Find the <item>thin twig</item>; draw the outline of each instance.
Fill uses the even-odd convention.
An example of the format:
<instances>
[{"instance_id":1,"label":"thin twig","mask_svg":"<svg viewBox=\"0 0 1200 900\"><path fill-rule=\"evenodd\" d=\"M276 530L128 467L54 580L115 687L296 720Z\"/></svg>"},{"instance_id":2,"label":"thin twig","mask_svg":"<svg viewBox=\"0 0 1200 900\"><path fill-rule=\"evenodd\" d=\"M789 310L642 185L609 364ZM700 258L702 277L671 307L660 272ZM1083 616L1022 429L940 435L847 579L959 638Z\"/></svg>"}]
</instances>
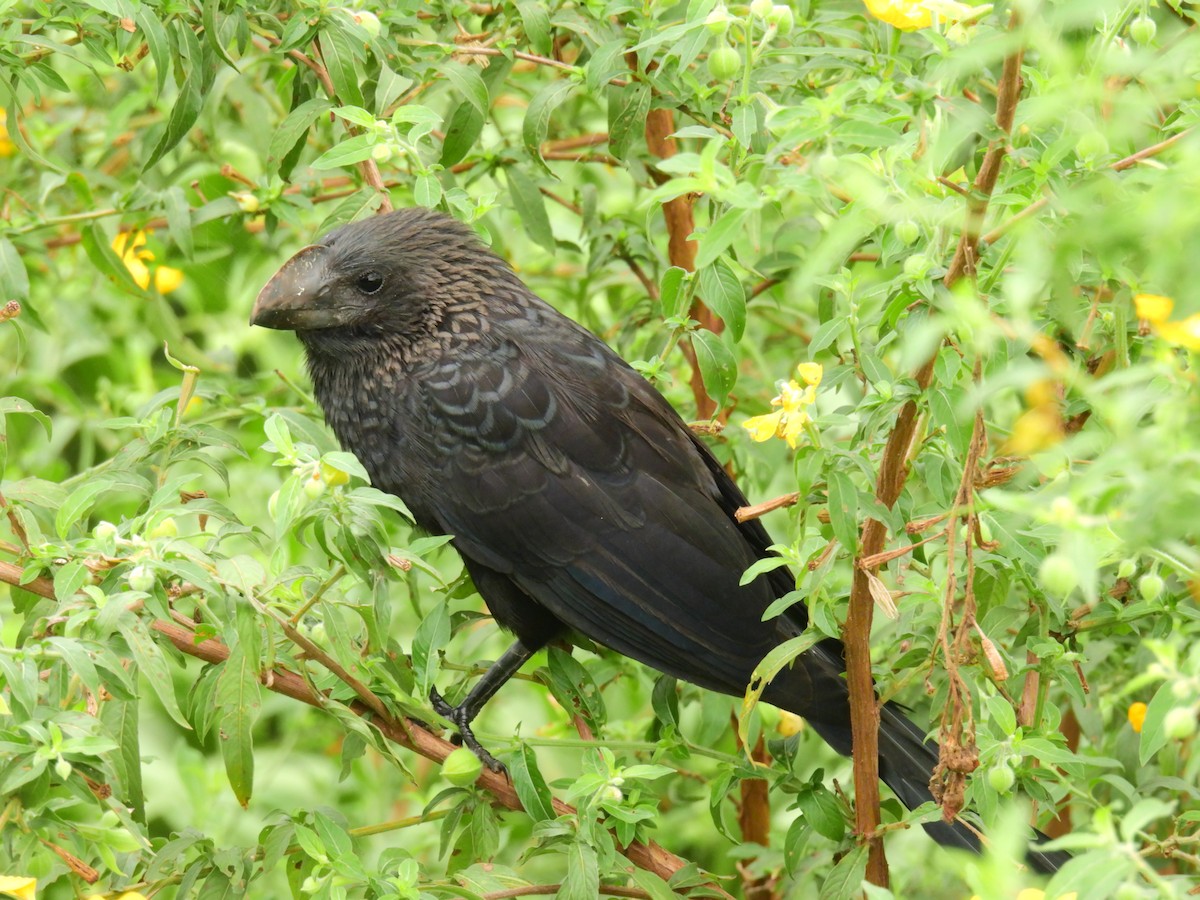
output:
<instances>
[{"instance_id":1,"label":"thin twig","mask_svg":"<svg viewBox=\"0 0 1200 900\"><path fill-rule=\"evenodd\" d=\"M800 501L802 495L798 492L791 492L760 503L738 508L734 514L736 521L740 523L756 519L774 510L794 505Z\"/></svg>"}]
</instances>

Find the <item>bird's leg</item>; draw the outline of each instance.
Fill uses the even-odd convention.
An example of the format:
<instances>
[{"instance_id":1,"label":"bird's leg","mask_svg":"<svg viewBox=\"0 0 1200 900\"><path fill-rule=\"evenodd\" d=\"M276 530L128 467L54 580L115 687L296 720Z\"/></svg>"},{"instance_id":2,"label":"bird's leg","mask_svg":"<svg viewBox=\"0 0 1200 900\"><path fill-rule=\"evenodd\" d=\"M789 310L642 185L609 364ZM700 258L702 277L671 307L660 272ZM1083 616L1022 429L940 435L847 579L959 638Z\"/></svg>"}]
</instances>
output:
<instances>
[{"instance_id":1,"label":"bird's leg","mask_svg":"<svg viewBox=\"0 0 1200 900\"><path fill-rule=\"evenodd\" d=\"M490 770L498 773L505 770L504 765L487 751L474 736L470 724L485 704L521 667L533 654L537 648L529 649L519 639L488 669L458 706L450 706L433 687L430 691L430 701L435 711L454 724L464 745L475 753Z\"/></svg>"}]
</instances>

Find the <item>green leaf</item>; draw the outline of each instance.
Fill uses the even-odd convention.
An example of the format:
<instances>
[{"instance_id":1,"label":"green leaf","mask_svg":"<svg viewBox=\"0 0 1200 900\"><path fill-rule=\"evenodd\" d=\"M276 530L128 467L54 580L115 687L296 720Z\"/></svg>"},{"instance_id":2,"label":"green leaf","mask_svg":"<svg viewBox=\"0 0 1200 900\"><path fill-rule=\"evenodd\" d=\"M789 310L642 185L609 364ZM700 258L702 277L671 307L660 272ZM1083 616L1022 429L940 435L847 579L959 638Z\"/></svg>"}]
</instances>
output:
<instances>
[{"instance_id":1,"label":"green leaf","mask_svg":"<svg viewBox=\"0 0 1200 900\"><path fill-rule=\"evenodd\" d=\"M1157 691L1148 706L1140 735L1139 750L1139 762L1144 765L1167 743L1167 737L1164 730L1164 721L1167 714L1178 702L1174 695L1172 681L1166 681Z\"/></svg>"},{"instance_id":2,"label":"green leaf","mask_svg":"<svg viewBox=\"0 0 1200 900\"><path fill-rule=\"evenodd\" d=\"M386 65L381 65L374 97L375 103L374 109L382 116L413 84L412 79L398 74L393 69Z\"/></svg>"},{"instance_id":3,"label":"green leaf","mask_svg":"<svg viewBox=\"0 0 1200 900\"><path fill-rule=\"evenodd\" d=\"M755 668L743 698L738 718L738 733L743 745L748 747L749 727L750 717L764 690L774 677L786 666L817 643L821 638L821 634L814 629L810 628L801 634L787 640L772 649Z\"/></svg>"},{"instance_id":4,"label":"green leaf","mask_svg":"<svg viewBox=\"0 0 1200 900\"><path fill-rule=\"evenodd\" d=\"M1110 897L1118 886L1126 882L1136 872L1135 863L1128 855L1115 853L1106 848L1102 851L1083 854L1067 861L1051 880L1046 890L1046 897L1062 897L1069 893L1075 893L1079 898Z\"/></svg>"},{"instance_id":5,"label":"green leaf","mask_svg":"<svg viewBox=\"0 0 1200 900\"><path fill-rule=\"evenodd\" d=\"M106 756L117 778L117 802L132 809L135 820L145 823L145 816L140 747L139 718L139 701L110 698L101 705L100 718L107 732L117 744L117 749Z\"/></svg>"},{"instance_id":6,"label":"green leaf","mask_svg":"<svg viewBox=\"0 0 1200 900\"><path fill-rule=\"evenodd\" d=\"M755 107L749 103L734 108L732 115L732 128L735 138L743 148L749 148L753 136L757 129L757 117Z\"/></svg>"},{"instance_id":7,"label":"green leaf","mask_svg":"<svg viewBox=\"0 0 1200 900\"><path fill-rule=\"evenodd\" d=\"M857 547L858 533L858 494L850 477L846 472L835 470L828 473L828 509L831 520L831 525L835 536L847 551L854 553Z\"/></svg>"},{"instance_id":8,"label":"green leaf","mask_svg":"<svg viewBox=\"0 0 1200 900\"><path fill-rule=\"evenodd\" d=\"M203 106L202 75L198 68L191 68L185 77L171 111L164 131L142 167L143 172L149 171L169 152L181 142L196 122Z\"/></svg>"},{"instance_id":9,"label":"green leaf","mask_svg":"<svg viewBox=\"0 0 1200 900\"><path fill-rule=\"evenodd\" d=\"M594 900L598 897L599 879L598 862L595 849L581 839L573 842L569 845L566 856L566 873L556 896L557 900Z\"/></svg>"},{"instance_id":10,"label":"green leaf","mask_svg":"<svg viewBox=\"0 0 1200 900\"><path fill-rule=\"evenodd\" d=\"M635 141L644 135L645 123L650 110L651 94L649 86L641 83L635 83L622 88L611 88L609 92L609 148L613 155L622 160L626 159Z\"/></svg>"},{"instance_id":11,"label":"green leaf","mask_svg":"<svg viewBox=\"0 0 1200 900\"><path fill-rule=\"evenodd\" d=\"M746 297L741 282L724 260L719 259L699 272L699 289L701 298L725 323L734 341L740 341L744 333L746 318Z\"/></svg>"},{"instance_id":12,"label":"green leaf","mask_svg":"<svg viewBox=\"0 0 1200 900\"><path fill-rule=\"evenodd\" d=\"M9 89L10 100L6 107L6 130L9 138L20 150L22 154L38 165L51 171L65 173L64 167L53 162L41 154L30 144L25 135L26 129L24 122L23 105L15 89L4 80L0 78L0 83Z\"/></svg>"},{"instance_id":13,"label":"green leaf","mask_svg":"<svg viewBox=\"0 0 1200 900\"><path fill-rule=\"evenodd\" d=\"M698 329L690 333L705 389L709 396L720 406L724 404L736 381L737 374L736 361L732 353L719 336L705 329Z\"/></svg>"},{"instance_id":14,"label":"green leaf","mask_svg":"<svg viewBox=\"0 0 1200 900\"><path fill-rule=\"evenodd\" d=\"M320 115L335 107L332 102L323 98L315 98L306 101L291 110L272 136L268 151L268 164L278 168L282 161L299 142L303 140L309 128Z\"/></svg>"},{"instance_id":15,"label":"green leaf","mask_svg":"<svg viewBox=\"0 0 1200 900\"><path fill-rule=\"evenodd\" d=\"M690 297L687 291L683 290L684 280L688 273L682 267L672 266L665 270L660 280L660 301L663 317L667 319L681 316L686 313L690 302Z\"/></svg>"},{"instance_id":16,"label":"green leaf","mask_svg":"<svg viewBox=\"0 0 1200 900\"><path fill-rule=\"evenodd\" d=\"M217 15L222 0L204 0L202 15L205 38L209 45L226 64L236 72L239 71L237 66L220 41L219 26L217 19Z\"/></svg>"},{"instance_id":17,"label":"green leaf","mask_svg":"<svg viewBox=\"0 0 1200 900\"><path fill-rule=\"evenodd\" d=\"M374 129L379 124L374 115L362 107L352 106L342 106L332 110L333 115L365 129Z\"/></svg>"},{"instance_id":18,"label":"green leaf","mask_svg":"<svg viewBox=\"0 0 1200 900\"><path fill-rule=\"evenodd\" d=\"M168 714L176 723L189 732L191 727L183 715L174 692L174 685L165 657L140 620L130 617L120 619L117 626L137 664L140 671L159 698Z\"/></svg>"},{"instance_id":19,"label":"green leaf","mask_svg":"<svg viewBox=\"0 0 1200 900\"><path fill-rule=\"evenodd\" d=\"M254 662L239 643L223 665L217 680L215 700L220 711L219 724L219 740L228 780L236 798L243 808L247 808L253 789L254 766L252 728L261 704L261 687Z\"/></svg>"},{"instance_id":20,"label":"green leaf","mask_svg":"<svg viewBox=\"0 0 1200 900\"><path fill-rule=\"evenodd\" d=\"M607 83L619 73L627 69L624 58L625 40L616 39L604 43L596 47L586 65L586 83L589 93L598 94Z\"/></svg>"},{"instance_id":21,"label":"green leaf","mask_svg":"<svg viewBox=\"0 0 1200 900\"><path fill-rule=\"evenodd\" d=\"M127 290L143 296L145 291L134 279L128 268L114 250L97 223L92 223L80 229L81 243L89 259L97 269L111 277Z\"/></svg>"},{"instance_id":22,"label":"green leaf","mask_svg":"<svg viewBox=\"0 0 1200 900\"><path fill-rule=\"evenodd\" d=\"M462 96L465 101L469 104L482 116L486 116L489 104L489 96L487 88L482 78L475 67L464 65L459 63L451 62L441 67L440 71Z\"/></svg>"},{"instance_id":23,"label":"green leaf","mask_svg":"<svg viewBox=\"0 0 1200 900\"><path fill-rule=\"evenodd\" d=\"M315 169L329 169L350 166L371 157L374 147L378 142L378 136L372 133L355 135L336 144L311 163L311 167Z\"/></svg>"},{"instance_id":24,"label":"green leaf","mask_svg":"<svg viewBox=\"0 0 1200 900\"><path fill-rule=\"evenodd\" d=\"M991 719L1000 729L1005 736L1012 736L1015 732L1017 723L1015 713L1009 701L999 695L989 698L987 705Z\"/></svg>"},{"instance_id":25,"label":"green leaf","mask_svg":"<svg viewBox=\"0 0 1200 900\"><path fill-rule=\"evenodd\" d=\"M361 107L366 106L359 82L359 77L356 67L355 40L342 26L335 15L323 20L320 41L321 54L337 97L343 104Z\"/></svg>"},{"instance_id":26,"label":"green leaf","mask_svg":"<svg viewBox=\"0 0 1200 900\"><path fill-rule=\"evenodd\" d=\"M313 812L313 823L317 834L330 858L338 860L346 860L353 859L354 855L353 847L350 837L345 828L333 820L325 811L318 809Z\"/></svg>"},{"instance_id":27,"label":"green leaf","mask_svg":"<svg viewBox=\"0 0 1200 900\"><path fill-rule=\"evenodd\" d=\"M808 351L810 358L831 345L848 329L849 323L846 317L839 316L825 322L817 328L809 344Z\"/></svg>"},{"instance_id":28,"label":"green leaf","mask_svg":"<svg viewBox=\"0 0 1200 900\"><path fill-rule=\"evenodd\" d=\"M601 730L607 721L607 711L601 691L587 670L570 653L551 646L548 656L549 685L556 700L572 715L580 715L595 732Z\"/></svg>"},{"instance_id":29,"label":"green leaf","mask_svg":"<svg viewBox=\"0 0 1200 900\"><path fill-rule=\"evenodd\" d=\"M25 301L29 295L29 283L28 274L21 258L15 247L7 238L0 236L0 305L11 300Z\"/></svg>"},{"instance_id":30,"label":"green leaf","mask_svg":"<svg viewBox=\"0 0 1200 900\"><path fill-rule=\"evenodd\" d=\"M79 677L84 686L93 691L98 690L102 685L96 668L85 646L79 640L54 636L50 636L45 639L47 645L52 648L61 658L70 670ZM83 564L76 562L77 567Z\"/></svg>"},{"instance_id":31,"label":"green leaf","mask_svg":"<svg viewBox=\"0 0 1200 900\"><path fill-rule=\"evenodd\" d=\"M482 132L485 122L485 115L469 103L463 102L458 105L450 116L445 132L440 160L441 166L449 168L461 161L475 144Z\"/></svg>"},{"instance_id":32,"label":"green leaf","mask_svg":"<svg viewBox=\"0 0 1200 900\"><path fill-rule=\"evenodd\" d=\"M73 598L74 594L86 583L90 582L90 572L80 560L71 560L57 569L54 574L54 586L55 598L61 602L65 602Z\"/></svg>"},{"instance_id":33,"label":"green leaf","mask_svg":"<svg viewBox=\"0 0 1200 900\"><path fill-rule=\"evenodd\" d=\"M550 19L545 4L536 0L516 0L516 6L521 17L525 33L529 44L538 55L549 56L552 52Z\"/></svg>"},{"instance_id":34,"label":"green leaf","mask_svg":"<svg viewBox=\"0 0 1200 900\"><path fill-rule=\"evenodd\" d=\"M164 191L162 197L168 225L168 231L172 240L186 258L190 260L194 254L194 247L190 208L181 187L174 186Z\"/></svg>"},{"instance_id":35,"label":"green leaf","mask_svg":"<svg viewBox=\"0 0 1200 900\"><path fill-rule=\"evenodd\" d=\"M702 270L716 261L742 231L742 221L749 210L742 208L730 208L717 219L698 239L698 246L695 264L698 270Z\"/></svg>"},{"instance_id":36,"label":"green leaf","mask_svg":"<svg viewBox=\"0 0 1200 900\"><path fill-rule=\"evenodd\" d=\"M414 200L418 205L428 208L436 208L442 196L442 188L437 176L431 173L425 173L418 175L414 183L413 192Z\"/></svg>"},{"instance_id":37,"label":"green leaf","mask_svg":"<svg viewBox=\"0 0 1200 900\"><path fill-rule=\"evenodd\" d=\"M75 524L88 513L99 494L112 487L112 482L109 478L99 477L84 483L73 491L59 509L55 518L55 528L59 537L65 538L71 526Z\"/></svg>"},{"instance_id":38,"label":"green leaf","mask_svg":"<svg viewBox=\"0 0 1200 900\"><path fill-rule=\"evenodd\" d=\"M835 796L820 783L798 792L796 800L807 822L815 831L834 842L840 842L844 836L846 824L842 809Z\"/></svg>"},{"instance_id":39,"label":"green leaf","mask_svg":"<svg viewBox=\"0 0 1200 900\"><path fill-rule=\"evenodd\" d=\"M818 894L818 900L851 900L859 896L867 865L868 845L860 843L843 856L821 884Z\"/></svg>"},{"instance_id":40,"label":"green leaf","mask_svg":"<svg viewBox=\"0 0 1200 900\"><path fill-rule=\"evenodd\" d=\"M546 139L553 110L567 98L574 89L575 85L570 79L559 79L551 82L545 86L533 97L527 109L522 128L523 145L534 160L551 175L552 172L541 157L541 145Z\"/></svg>"},{"instance_id":41,"label":"green leaf","mask_svg":"<svg viewBox=\"0 0 1200 900\"><path fill-rule=\"evenodd\" d=\"M514 788L526 812L536 822L556 818L551 793L540 771L534 751L528 745L521 743L513 754L507 758L506 763Z\"/></svg>"},{"instance_id":42,"label":"green leaf","mask_svg":"<svg viewBox=\"0 0 1200 900\"><path fill-rule=\"evenodd\" d=\"M150 57L154 64L157 83L155 93L156 98L161 95L172 67L173 54L169 36L155 14L155 8L139 3L134 9L134 19L146 42Z\"/></svg>"},{"instance_id":43,"label":"green leaf","mask_svg":"<svg viewBox=\"0 0 1200 900\"><path fill-rule=\"evenodd\" d=\"M413 668L416 674L419 693L427 695L438 669L438 652L444 648L450 639L451 630L449 613L445 602L438 602L422 621L414 634L411 651Z\"/></svg>"},{"instance_id":44,"label":"green leaf","mask_svg":"<svg viewBox=\"0 0 1200 900\"><path fill-rule=\"evenodd\" d=\"M514 207L526 231L535 242L553 254L557 248L542 194L534 183L522 170L515 166L510 166L505 173Z\"/></svg>"}]
</instances>

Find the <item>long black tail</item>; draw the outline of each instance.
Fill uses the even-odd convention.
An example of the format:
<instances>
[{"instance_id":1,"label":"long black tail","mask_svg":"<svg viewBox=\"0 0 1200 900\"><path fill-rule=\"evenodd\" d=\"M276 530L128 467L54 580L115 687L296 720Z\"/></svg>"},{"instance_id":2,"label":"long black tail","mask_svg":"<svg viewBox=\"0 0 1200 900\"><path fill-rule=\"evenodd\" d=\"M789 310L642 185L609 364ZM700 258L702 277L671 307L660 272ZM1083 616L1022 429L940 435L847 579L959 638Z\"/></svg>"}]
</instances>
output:
<instances>
[{"instance_id":1,"label":"long black tail","mask_svg":"<svg viewBox=\"0 0 1200 900\"><path fill-rule=\"evenodd\" d=\"M926 741L920 728L906 718L898 707L887 705L881 710L879 737L879 762L881 778L907 807L912 809L934 799L928 786L939 756L937 745ZM940 820L924 824L925 831L939 844L979 852L981 848L978 836L961 821L946 822ZM1033 869L1046 874L1056 872L1071 856L1063 851L1048 852L1040 850L1035 844L1027 848L1026 860ZM840 752L849 755L849 737L845 726L833 726L814 720L809 720L818 734ZM1040 844L1051 839L1035 830L1035 841Z\"/></svg>"}]
</instances>

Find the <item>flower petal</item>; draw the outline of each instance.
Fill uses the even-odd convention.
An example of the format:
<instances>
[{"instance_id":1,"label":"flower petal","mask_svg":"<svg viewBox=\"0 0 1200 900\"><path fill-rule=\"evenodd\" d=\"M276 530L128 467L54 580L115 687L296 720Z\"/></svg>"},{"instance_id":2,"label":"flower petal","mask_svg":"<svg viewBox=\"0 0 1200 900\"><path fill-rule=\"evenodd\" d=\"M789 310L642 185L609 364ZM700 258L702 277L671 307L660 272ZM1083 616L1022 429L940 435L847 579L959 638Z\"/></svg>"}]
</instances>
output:
<instances>
[{"instance_id":1,"label":"flower petal","mask_svg":"<svg viewBox=\"0 0 1200 900\"><path fill-rule=\"evenodd\" d=\"M742 426L751 434L752 439L758 442L765 442L775 436L783 418L783 410L768 414L749 418L742 422Z\"/></svg>"},{"instance_id":2,"label":"flower petal","mask_svg":"<svg viewBox=\"0 0 1200 900\"><path fill-rule=\"evenodd\" d=\"M777 404L774 400L772 404L781 406L784 412L791 413L801 409L807 404L806 395L806 389L793 380L781 386L780 396L776 398Z\"/></svg>"},{"instance_id":3,"label":"flower petal","mask_svg":"<svg viewBox=\"0 0 1200 900\"><path fill-rule=\"evenodd\" d=\"M35 878L24 876L0 876L0 892L7 894L22 900L35 900L36 894L37 882Z\"/></svg>"},{"instance_id":4,"label":"flower petal","mask_svg":"<svg viewBox=\"0 0 1200 900\"><path fill-rule=\"evenodd\" d=\"M823 367L820 363L806 362L798 365L797 370L803 381L807 384L814 387L820 384L823 376Z\"/></svg>"},{"instance_id":5,"label":"flower petal","mask_svg":"<svg viewBox=\"0 0 1200 900\"><path fill-rule=\"evenodd\" d=\"M1127 714L1128 720L1134 732L1141 733L1148 707L1146 703L1138 701L1131 704L1128 709Z\"/></svg>"},{"instance_id":6,"label":"flower petal","mask_svg":"<svg viewBox=\"0 0 1200 900\"><path fill-rule=\"evenodd\" d=\"M913 30L930 26L932 22L932 14L919 3L914 0L864 0L867 10L875 17L902 30Z\"/></svg>"},{"instance_id":7,"label":"flower petal","mask_svg":"<svg viewBox=\"0 0 1200 900\"><path fill-rule=\"evenodd\" d=\"M1169 318L1174 306L1174 302L1171 298L1161 295L1139 293L1133 297L1137 316L1154 324L1162 324Z\"/></svg>"},{"instance_id":8,"label":"flower petal","mask_svg":"<svg viewBox=\"0 0 1200 900\"><path fill-rule=\"evenodd\" d=\"M147 289L150 283L150 272L144 261L132 255L128 255L122 260L133 279L143 290Z\"/></svg>"},{"instance_id":9,"label":"flower petal","mask_svg":"<svg viewBox=\"0 0 1200 900\"><path fill-rule=\"evenodd\" d=\"M1200 314L1195 314L1183 320L1175 322L1164 322L1157 325L1156 330L1162 338L1172 344L1191 350L1200 350Z\"/></svg>"},{"instance_id":10,"label":"flower petal","mask_svg":"<svg viewBox=\"0 0 1200 900\"><path fill-rule=\"evenodd\" d=\"M155 288L158 292L165 295L176 290L182 285L184 278L183 272L175 268L167 266L160 266L155 270L154 277Z\"/></svg>"}]
</instances>

